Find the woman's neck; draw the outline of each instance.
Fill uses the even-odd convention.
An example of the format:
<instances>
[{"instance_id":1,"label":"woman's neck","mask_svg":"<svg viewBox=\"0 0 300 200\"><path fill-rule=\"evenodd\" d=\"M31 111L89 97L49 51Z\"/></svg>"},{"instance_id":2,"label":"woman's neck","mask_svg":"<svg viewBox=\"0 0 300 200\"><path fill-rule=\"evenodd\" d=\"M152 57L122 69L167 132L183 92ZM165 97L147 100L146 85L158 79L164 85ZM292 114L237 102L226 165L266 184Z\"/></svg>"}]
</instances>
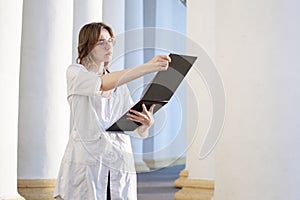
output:
<instances>
[{"instance_id":1,"label":"woman's neck","mask_svg":"<svg viewBox=\"0 0 300 200\"><path fill-rule=\"evenodd\" d=\"M91 66L90 71L92 71L99 74L102 74L104 70L104 63L96 64L98 63L92 63Z\"/></svg>"},{"instance_id":2,"label":"woman's neck","mask_svg":"<svg viewBox=\"0 0 300 200\"><path fill-rule=\"evenodd\" d=\"M92 71L99 74L103 74L105 66L104 67L104 62L97 63L91 58L93 57L89 57L89 58L85 64L84 62L84 66L90 71Z\"/></svg>"}]
</instances>

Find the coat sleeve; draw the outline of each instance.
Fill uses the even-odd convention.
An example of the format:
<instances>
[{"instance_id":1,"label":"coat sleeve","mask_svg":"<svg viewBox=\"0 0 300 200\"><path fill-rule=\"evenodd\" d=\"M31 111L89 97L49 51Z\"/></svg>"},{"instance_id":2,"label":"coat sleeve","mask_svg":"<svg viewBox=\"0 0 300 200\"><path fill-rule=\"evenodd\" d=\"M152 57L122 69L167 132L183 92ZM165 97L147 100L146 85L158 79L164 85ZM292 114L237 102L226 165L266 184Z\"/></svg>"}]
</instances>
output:
<instances>
[{"instance_id":1,"label":"coat sleeve","mask_svg":"<svg viewBox=\"0 0 300 200\"><path fill-rule=\"evenodd\" d=\"M83 66L79 65L72 65L68 67L67 72L67 78L68 96L73 95L94 96L98 96L102 94L100 90L101 86L101 80L100 76L92 72L87 71Z\"/></svg>"}]
</instances>

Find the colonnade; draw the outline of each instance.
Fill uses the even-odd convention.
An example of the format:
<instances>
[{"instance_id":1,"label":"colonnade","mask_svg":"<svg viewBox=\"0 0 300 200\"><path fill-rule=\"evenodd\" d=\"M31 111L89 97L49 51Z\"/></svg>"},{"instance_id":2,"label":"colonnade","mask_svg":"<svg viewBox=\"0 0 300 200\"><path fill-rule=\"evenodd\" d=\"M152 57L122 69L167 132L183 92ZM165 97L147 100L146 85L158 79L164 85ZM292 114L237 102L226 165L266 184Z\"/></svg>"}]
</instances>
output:
<instances>
[{"instance_id":1,"label":"colonnade","mask_svg":"<svg viewBox=\"0 0 300 200\"><path fill-rule=\"evenodd\" d=\"M175 195L175 199L251 200L256 199L297 199L300 194L297 187L300 183L299 172L300 162L297 155L299 148L299 86L299 37L300 33L299 22L298 2L290 0L286 1L225 1L213 0L205 1L189 0L187 4L187 38L205 50L210 59L206 60L201 57L195 66L200 67L197 73L202 71L204 66L212 66L218 72L224 87L225 102L219 99L225 110L225 118L220 137L216 135L205 135L211 126L211 122L221 109L211 100L219 94L209 91L214 85L208 84L209 77L198 78L195 73L189 77L187 88L186 132L187 134L186 169L182 171L180 180L174 183L182 189ZM20 192L27 199L50 199L60 161L68 138L69 112L66 97L65 69L75 58L78 31L82 24L91 21L106 21L116 28L116 34L143 26L141 19L123 11L128 5L124 3L114 11L110 10L115 1L81 0L70 1L50 0L45 1L33 0L0 2L1 42L0 52L1 60L0 87L2 92L0 120L5 123L0 124L0 153L1 157L0 174L0 199L24 199L17 193L17 178ZM202 143L208 138L211 145L215 139L218 143L214 151L205 158L201 157L201 147L207 147ZM138 62L129 56L116 62L116 66L133 65L143 61L140 54ZM142 154L145 148L140 142L135 142L135 151ZM194 46L187 42L186 53L193 53ZM134 24L126 23L121 16L134 20ZM167 22L157 20L155 24L165 26ZM163 155L154 155L149 159L155 159ZM137 158L144 167L143 158ZM157 145L154 140L150 145ZM141 4L137 4L141 10Z\"/></svg>"}]
</instances>

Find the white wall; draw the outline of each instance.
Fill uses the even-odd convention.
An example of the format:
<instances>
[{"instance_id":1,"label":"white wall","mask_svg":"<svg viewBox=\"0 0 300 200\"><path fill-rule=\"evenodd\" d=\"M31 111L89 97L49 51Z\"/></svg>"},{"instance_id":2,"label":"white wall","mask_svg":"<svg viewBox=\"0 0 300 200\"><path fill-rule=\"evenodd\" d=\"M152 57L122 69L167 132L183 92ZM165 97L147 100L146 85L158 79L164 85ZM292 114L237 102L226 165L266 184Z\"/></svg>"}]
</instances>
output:
<instances>
[{"instance_id":1,"label":"white wall","mask_svg":"<svg viewBox=\"0 0 300 200\"><path fill-rule=\"evenodd\" d=\"M0 88L1 92L0 109L0 138L1 136L0 145L0 157L1 161L0 168L0 199L17 199L19 196L17 192L17 143L18 139L17 135L18 127L18 116L19 76L20 56L21 38L22 16L22 1L16 0L11 1L0 1L0 45Z\"/></svg>"},{"instance_id":2,"label":"white wall","mask_svg":"<svg viewBox=\"0 0 300 200\"><path fill-rule=\"evenodd\" d=\"M224 133L217 147L216 158L216 183L215 200L280 200L285 199L294 200L299 199L300 193L299 187L300 183L300 177L299 173L300 165L299 153L300 147L300 128L299 123L300 103L300 67L299 55L300 47L300 25L299 1L277 1L267 0L237 1L217 1L217 19L218 23L217 34L217 56L227 95L227 112Z\"/></svg>"}]
</instances>

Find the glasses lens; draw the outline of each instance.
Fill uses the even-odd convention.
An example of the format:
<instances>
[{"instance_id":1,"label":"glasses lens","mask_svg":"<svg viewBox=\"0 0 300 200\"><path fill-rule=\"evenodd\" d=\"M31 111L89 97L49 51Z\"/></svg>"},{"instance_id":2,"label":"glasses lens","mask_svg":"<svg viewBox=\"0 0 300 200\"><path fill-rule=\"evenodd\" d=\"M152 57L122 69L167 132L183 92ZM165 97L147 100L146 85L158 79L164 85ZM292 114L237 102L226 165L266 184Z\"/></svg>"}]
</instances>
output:
<instances>
[{"instance_id":1,"label":"glasses lens","mask_svg":"<svg viewBox=\"0 0 300 200\"><path fill-rule=\"evenodd\" d=\"M99 41L97 44L102 48L105 48L106 45L110 45L114 46L116 42L115 39L116 38L110 38L106 40L104 40L104 39Z\"/></svg>"},{"instance_id":2,"label":"glasses lens","mask_svg":"<svg viewBox=\"0 0 300 200\"><path fill-rule=\"evenodd\" d=\"M115 41L116 43L115 38L109 38L108 41L110 44L115 45Z\"/></svg>"}]
</instances>

